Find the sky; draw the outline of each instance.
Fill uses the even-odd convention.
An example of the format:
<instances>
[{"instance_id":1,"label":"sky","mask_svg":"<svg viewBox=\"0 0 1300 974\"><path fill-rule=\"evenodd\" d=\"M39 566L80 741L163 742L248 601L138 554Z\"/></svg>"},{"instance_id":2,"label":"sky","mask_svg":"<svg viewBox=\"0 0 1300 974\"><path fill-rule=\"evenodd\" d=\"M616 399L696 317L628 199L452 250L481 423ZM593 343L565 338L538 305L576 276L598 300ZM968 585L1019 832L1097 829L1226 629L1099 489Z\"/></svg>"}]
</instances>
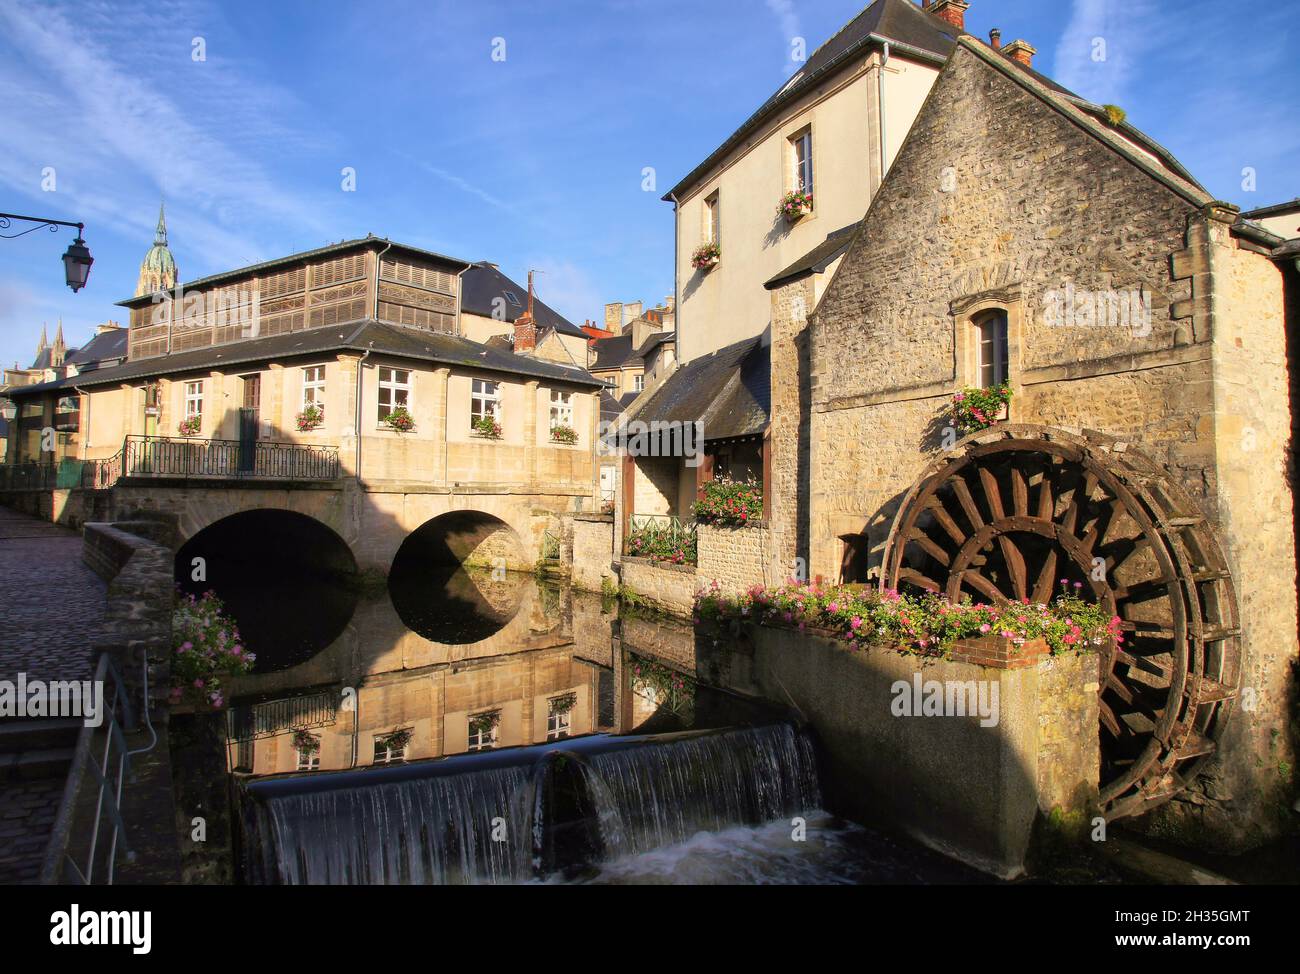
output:
<instances>
[{"instance_id":1,"label":"sky","mask_svg":"<svg viewBox=\"0 0 1300 974\"><path fill-rule=\"evenodd\" d=\"M605 301L657 301L672 293L672 210L659 198L733 132L794 71L798 37L810 53L862 9L863 0L478 0L356 3L333 0L151 0L141 3L0 0L0 211L83 222L95 261L87 288L74 295L63 283L60 257L74 233L42 230L0 243L0 363L29 365L43 323L62 321L69 346L83 343L101 321L125 318L115 303L132 295L162 199L182 281L371 233L468 260L492 260L518 282L535 268L539 296L572 320L601 319ZM1300 197L1300 127L1289 95L1300 81L1298 0L970 0L966 29L980 37L998 26L1005 42L1024 37L1039 50L1034 65L1090 100L1122 106L1131 122L1171 150L1214 195L1249 209Z\"/></svg>"}]
</instances>

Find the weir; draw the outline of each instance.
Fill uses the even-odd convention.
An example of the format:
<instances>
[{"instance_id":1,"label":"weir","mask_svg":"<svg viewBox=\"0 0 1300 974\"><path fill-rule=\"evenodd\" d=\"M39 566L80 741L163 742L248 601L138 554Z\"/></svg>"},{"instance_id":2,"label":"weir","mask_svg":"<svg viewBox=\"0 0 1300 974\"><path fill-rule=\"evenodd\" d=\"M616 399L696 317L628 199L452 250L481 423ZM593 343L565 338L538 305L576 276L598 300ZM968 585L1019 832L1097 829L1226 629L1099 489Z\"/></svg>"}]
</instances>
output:
<instances>
[{"instance_id":1,"label":"weir","mask_svg":"<svg viewBox=\"0 0 1300 974\"><path fill-rule=\"evenodd\" d=\"M821 796L813 745L806 731L787 722L760 726L649 736L594 735L543 745L363 771L285 777L248 783L241 789L244 872L248 882L282 884L466 884L521 882L685 841L697 833L766 822L819 808Z\"/></svg>"}]
</instances>

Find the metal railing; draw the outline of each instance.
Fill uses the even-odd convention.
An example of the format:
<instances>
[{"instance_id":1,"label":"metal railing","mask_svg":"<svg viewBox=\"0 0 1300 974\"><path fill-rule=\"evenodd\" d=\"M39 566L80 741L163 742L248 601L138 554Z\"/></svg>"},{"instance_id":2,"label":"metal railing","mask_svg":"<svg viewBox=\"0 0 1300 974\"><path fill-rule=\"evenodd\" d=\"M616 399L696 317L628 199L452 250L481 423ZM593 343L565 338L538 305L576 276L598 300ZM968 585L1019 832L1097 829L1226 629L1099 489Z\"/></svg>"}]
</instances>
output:
<instances>
[{"instance_id":1,"label":"metal railing","mask_svg":"<svg viewBox=\"0 0 1300 974\"><path fill-rule=\"evenodd\" d=\"M543 536L542 547L542 560L547 563L559 563L561 559L562 547L560 538L549 531L545 531Z\"/></svg>"},{"instance_id":2,"label":"metal railing","mask_svg":"<svg viewBox=\"0 0 1300 974\"><path fill-rule=\"evenodd\" d=\"M0 464L0 490L75 488L105 489L114 485L122 478L231 478L301 480L334 480L340 476L339 447L281 442L195 439L130 435L125 438L121 452L107 460L64 459L56 463Z\"/></svg>"},{"instance_id":3,"label":"metal railing","mask_svg":"<svg viewBox=\"0 0 1300 974\"><path fill-rule=\"evenodd\" d=\"M334 724L337 718L340 693L336 690L279 699L233 708L228 711L228 734L230 740L240 742L273 735L292 728L310 728Z\"/></svg>"},{"instance_id":4,"label":"metal railing","mask_svg":"<svg viewBox=\"0 0 1300 974\"><path fill-rule=\"evenodd\" d=\"M98 728L83 725L79 734L59 816L56 820L42 875L43 881L90 885L95 883L112 884L119 851L130 862L135 856L127 845L121 800L125 783L133 777L124 729L135 729L135 713L120 671L107 652L100 656L93 681L104 687L103 720ZM102 749L98 739L102 735Z\"/></svg>"},{"instance_id":5,"label":"metal railing","mask_svg":"<svg viewBox=\"0 0 1300 974\"><path fill-rule=\"evenodd\" d=\"M632 514L629 519L629 530L624 546L624 555L640 555L661 556L680 549L689 563L694 563L695 558L694 549L696 534L696 526L694 521L683 522L679 517L670 515L642 515Z\"/></svg>"}]
</instances>

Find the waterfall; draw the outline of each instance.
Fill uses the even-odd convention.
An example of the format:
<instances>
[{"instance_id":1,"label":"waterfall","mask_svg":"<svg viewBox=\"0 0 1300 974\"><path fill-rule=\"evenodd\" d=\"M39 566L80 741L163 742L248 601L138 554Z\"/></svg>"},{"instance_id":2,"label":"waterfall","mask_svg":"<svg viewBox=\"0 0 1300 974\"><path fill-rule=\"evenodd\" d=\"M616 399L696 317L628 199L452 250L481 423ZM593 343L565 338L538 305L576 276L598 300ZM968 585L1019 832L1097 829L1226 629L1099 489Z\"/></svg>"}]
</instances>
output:
<instances>
[{"instance_id":1,"label":"waterfall","mask_svg":"<svg viewBox=\"0 0 1300 974\"><path fill-rule=\"evenodd\" d=\"M591 736L542 747L496 752L479 762L463 757L401 768L395 778L383 778L384 771L349 773L331 788L322 774L277 781L272 789L244 789L244 861L251 882L297 884L436 884L520 882L567 866L645 851L736 825L754 825L817 808L821 799L812 744L805 732L786 723L705 733L636 737Z\"/></svg>"}]
</instances>

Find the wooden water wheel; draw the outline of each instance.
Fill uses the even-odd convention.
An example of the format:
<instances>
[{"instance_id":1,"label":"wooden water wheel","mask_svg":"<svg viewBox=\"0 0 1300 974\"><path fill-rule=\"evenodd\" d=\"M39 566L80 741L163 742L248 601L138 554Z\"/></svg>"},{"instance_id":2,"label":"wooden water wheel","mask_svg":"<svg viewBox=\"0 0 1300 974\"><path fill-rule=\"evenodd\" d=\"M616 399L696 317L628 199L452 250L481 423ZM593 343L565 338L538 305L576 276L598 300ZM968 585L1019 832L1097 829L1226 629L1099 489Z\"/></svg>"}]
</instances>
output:
<instances>
[{"instance_id":1,"label":"wooden water wheel","mask_svg":"<svg viewBox=\"0 0 1300 974\"><path fill-rule=\"evenodd\" d=\"M1240 653L1237 605L1227 562L1203 513L1167 473L1131 446L1090 430L1078 435L1042 426L1002 425L966 438L930 466L903 499L884 551L882 587L938 592L955 601L1002 603L1012 600L1050 602L1064 584L1121 617L1124 643L1103 649L1100 685L1101 802L1108 820L1142 814L1189 785L1203 760L1215 751L1240 681Z\"/></svg>"}]
</instances>

